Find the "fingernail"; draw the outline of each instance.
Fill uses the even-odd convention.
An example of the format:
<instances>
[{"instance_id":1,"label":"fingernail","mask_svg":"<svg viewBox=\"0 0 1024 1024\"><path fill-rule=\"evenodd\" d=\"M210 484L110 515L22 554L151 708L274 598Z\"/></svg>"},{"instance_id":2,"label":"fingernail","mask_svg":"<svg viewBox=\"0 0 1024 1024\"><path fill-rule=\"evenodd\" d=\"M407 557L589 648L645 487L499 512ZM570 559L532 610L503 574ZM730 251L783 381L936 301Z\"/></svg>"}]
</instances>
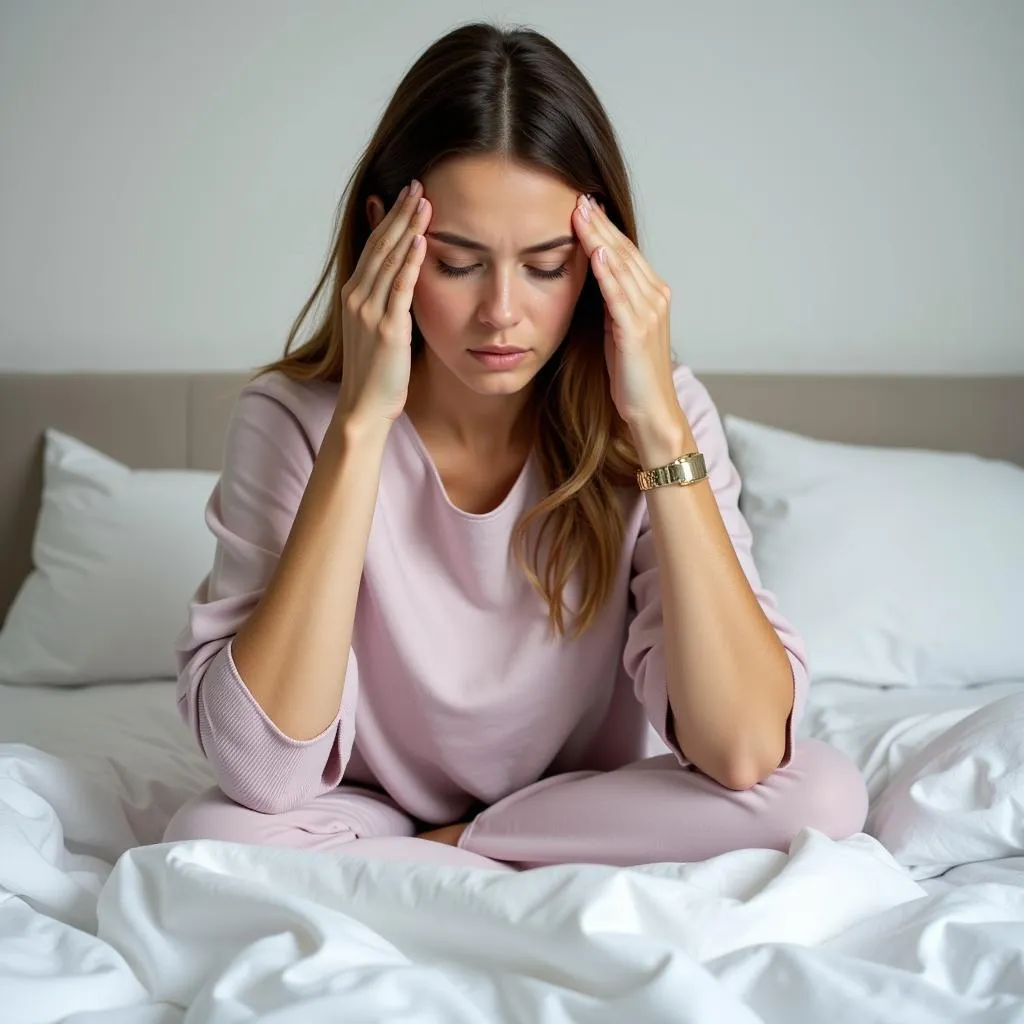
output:
<instances>
[{"instance_id":1,"label":"fingernail","mask_svg":"<svg viewBox=\"0 0 1024 1024\"><path fill-rule=\"evenodd\" d=\"M420 194L422 188L421 184L417 179L413 179L411 183L410 192L411 195L416 195Z\"/></svg>"},{"instance_id":2,"label":"fingernail","mask_svg":"<svg viewBox=\"0 0 1024 1024\"><path fill-rule=\"evenodd\" d=\"M407 185L401 190L397 198L397 201L402 201L406 196L409 190L409 186Z\"/></svg>"},{"instance_id":3,"label":"fingernail","mask_svg":"<svg viewBox=\"0 0 1024 1024\"><path fill-rule=\"evenodd\" d=\"M590 213L589 204L585 196L583 200L580 204L580 208L581 214L584 220L589 222L591 218Z\"/></svg>"}]
</instances>

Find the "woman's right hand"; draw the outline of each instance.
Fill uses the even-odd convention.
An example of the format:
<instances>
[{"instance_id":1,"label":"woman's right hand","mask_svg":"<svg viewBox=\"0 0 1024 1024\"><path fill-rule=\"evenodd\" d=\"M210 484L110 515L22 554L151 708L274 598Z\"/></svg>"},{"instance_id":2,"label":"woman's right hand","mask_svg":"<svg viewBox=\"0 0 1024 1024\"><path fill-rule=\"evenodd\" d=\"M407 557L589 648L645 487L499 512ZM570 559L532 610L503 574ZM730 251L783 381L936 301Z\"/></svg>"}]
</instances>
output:
<instances>
[{"instance_id":1,"label":"woman's right hand","mask_svg":"<svg viewBox=\"0 0 1024 1024\"><path fill-rule=\"evenodd\" d=\"M423 186L416 180L402 191L391 209L371 233L353 273L342 289L343 371L337 406L338 413L349 422L389 428L405 408L410 380L412 327L411 300L427 248L423 235L431 215L430 203L423 197Z\"/></svg>"}]
</instances>

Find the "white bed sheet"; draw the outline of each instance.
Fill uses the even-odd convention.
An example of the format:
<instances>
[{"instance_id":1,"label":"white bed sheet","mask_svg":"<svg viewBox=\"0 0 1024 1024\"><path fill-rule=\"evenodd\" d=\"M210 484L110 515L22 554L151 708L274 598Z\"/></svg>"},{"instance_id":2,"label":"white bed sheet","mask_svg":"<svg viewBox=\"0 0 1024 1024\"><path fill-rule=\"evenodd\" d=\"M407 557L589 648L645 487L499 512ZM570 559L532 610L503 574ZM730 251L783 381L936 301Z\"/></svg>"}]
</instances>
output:
<instances>
[{"instance_id":1,"label":"white bed sheet","mask_svg":"<svg viewBox=\"0 0 1024 1024\"><path fill-rule=\"evenodd\" d=\"M979 686L958 688L934 686L876 688L843 683L824 683L811 686L804 716L797 735L814 737L828 743L849 756L859 767L865 779L871 801L876 798L911 754L981 707L1007 696L1024 693L1024 680Z\"/></svg>"},{"instance_id":2,"label":"white bed sheet","mask_svg":"<svg viewBox=\"0 0 1024 1024\"><path fill-rule=\"evenodd\" d=\"M138 844L158 843L171 816L189 797L214 783L214 777L176 709L174 680L161 680L78 687L0 686L0 744L21 743L58 757L99 786L118 796Z\"/></svg>"},{"instance_id":3,"label":"white bed sheet","mask_svg":"<svg viewBox=\"0 0 1024 1024\"><path fill-rule=\"evenodd\" d=\"M738 851L700 863L621 869L579 864L512 875L210 842L158 844L164 826L179 804L214 780L174 708L172 680L71 689L0 687L0 1020L5 1024L66 1020L78 1024L229 1022L273 1014L276 1021L522 1021L537 1024L571 1021L843 1022L963 1020L999 1024L1024 1018L1024 856L964 866L918 883L867 833L838 843L805 829L788 855L762 850ZM813 687L800 734L820 737L850 755L863 771L874 800L911 753L985 704L1024 689L1024 681L957 691L932 688L884 691L837 685Z\"/></svg>"}]
</instances>

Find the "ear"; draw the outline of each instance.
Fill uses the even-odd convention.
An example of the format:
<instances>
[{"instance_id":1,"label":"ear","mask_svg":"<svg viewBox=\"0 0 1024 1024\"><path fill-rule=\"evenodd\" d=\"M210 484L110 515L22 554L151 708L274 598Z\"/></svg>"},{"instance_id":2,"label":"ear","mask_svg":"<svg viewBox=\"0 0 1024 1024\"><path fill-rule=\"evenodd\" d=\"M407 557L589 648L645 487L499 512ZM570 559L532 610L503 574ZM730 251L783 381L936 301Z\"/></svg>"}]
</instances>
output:
<instances>
[{"instance_id":1,"label":"ear","mask_svg":"<svg viewBox=\"0 0 1024 1024\"><path fill-rule=\"evenodd\" d=\"M376 195L370 195L367 200L367 217L371 230L375 229L384 217L386 211L382 200Z\"/></svg>"}]
</instances>

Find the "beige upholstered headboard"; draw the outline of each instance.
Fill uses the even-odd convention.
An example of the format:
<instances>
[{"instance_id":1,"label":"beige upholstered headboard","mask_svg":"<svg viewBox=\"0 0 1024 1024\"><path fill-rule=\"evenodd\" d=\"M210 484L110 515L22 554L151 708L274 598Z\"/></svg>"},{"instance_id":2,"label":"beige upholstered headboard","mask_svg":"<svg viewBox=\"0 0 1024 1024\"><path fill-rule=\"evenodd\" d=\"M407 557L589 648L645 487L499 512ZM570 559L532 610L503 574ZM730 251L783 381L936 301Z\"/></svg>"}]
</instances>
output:
<instances>
[{"instance_id":1,"label":"beige upholstered headboard","mask_svg":"<svg viewBox=\"0 0 1024 1024\"><path fill-rule=\"evenodd\" d=\"M248 373L186 373L0 374L0 622L31 565L31 539L41 497L43 430L50 425L136 468L182 468L219 469L224 431L238 390ZM722 374L698 372L723 415L729 413L824 439L856 443L967 451L1024 464L1024 376L982 377L931 377Z\"/></svg>"}]
</instances>

